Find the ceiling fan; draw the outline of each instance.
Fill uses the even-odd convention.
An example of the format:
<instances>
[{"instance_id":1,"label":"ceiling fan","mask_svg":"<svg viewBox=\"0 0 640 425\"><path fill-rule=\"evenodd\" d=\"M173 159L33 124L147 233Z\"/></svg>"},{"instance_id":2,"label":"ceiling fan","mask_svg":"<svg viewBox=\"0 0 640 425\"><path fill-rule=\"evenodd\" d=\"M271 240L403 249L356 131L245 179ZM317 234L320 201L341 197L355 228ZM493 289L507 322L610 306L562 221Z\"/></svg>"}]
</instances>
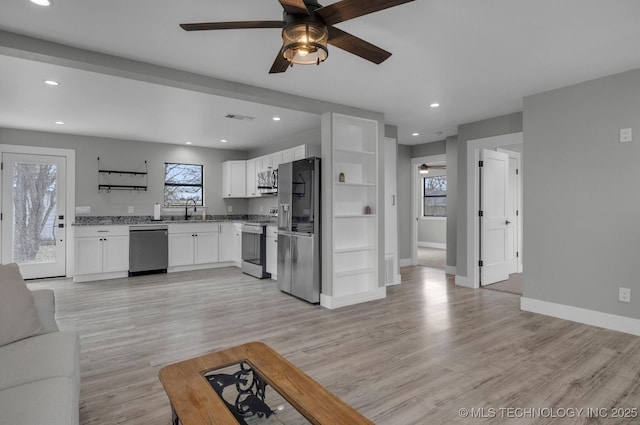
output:
<instances>
[{"instance_id":1,"label":"ceiling fan","mask_svg":"<svg viewBox=\"0 0 640 425\"><path fill-rule=\"evenodd\" d=\"M446 165L431 165L423 164L418 167L419 174L428 174L430 169L431 170L442 170L446 169Z\"/></svg>"},{"instance_id":2,"label":"ceiling fan","mask_svg":"<svg viewBox=\"0 0 640 425\"><path fill-rule=\"evenodd\" d=\"M327 43L377 64L381 63L389 57L391 53L333 26L341 22L415 0L343 0L323 7L315 0L278 0L284 10L282 21L252 21L195 23L179 24L186 31L265 28L282 28L283 45L268 73L282 73L295 64L320 64L328 57Z\"/></svg>"}]
</instances>

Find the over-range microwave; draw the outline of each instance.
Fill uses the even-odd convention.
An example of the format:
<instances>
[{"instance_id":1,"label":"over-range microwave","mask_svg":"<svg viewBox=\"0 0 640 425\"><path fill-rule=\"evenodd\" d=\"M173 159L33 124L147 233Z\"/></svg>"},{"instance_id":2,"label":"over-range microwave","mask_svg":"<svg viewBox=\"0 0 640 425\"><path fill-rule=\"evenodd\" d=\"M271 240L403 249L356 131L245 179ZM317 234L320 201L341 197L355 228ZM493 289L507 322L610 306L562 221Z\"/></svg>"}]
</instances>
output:
<instances>
[{"instance_id":1,"label":"over-range microwave","mask_svg":"<svg viewBox=\"0 0 640 425\"><path fill-rule=\"evenodd\" d=\"M257 176L258 180L258 189L261 194L277 194L278 180L277 176L278 170L271 170L262 171L258 172Z\"/></svg>"}]
</instances>

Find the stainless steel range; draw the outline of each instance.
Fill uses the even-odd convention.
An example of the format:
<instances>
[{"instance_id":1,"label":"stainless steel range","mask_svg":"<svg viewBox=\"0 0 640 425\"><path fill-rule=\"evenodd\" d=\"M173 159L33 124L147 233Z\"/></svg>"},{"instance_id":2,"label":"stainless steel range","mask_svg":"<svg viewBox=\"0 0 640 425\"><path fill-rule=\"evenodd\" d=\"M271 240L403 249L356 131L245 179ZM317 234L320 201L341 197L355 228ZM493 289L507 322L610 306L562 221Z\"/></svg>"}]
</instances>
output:
<instances>
[{"instance_id":1,"label":"stainless steel range","mask_svg":"<svg viewBox=\"0 0 640 425\"><path fill-rule=\"evenodd\" d=\"M266 272L266 224L250 223L242 225L242 261L241 268L242 272L261 279L270 277L270 274Z\"/></svg>"}]
</instances>

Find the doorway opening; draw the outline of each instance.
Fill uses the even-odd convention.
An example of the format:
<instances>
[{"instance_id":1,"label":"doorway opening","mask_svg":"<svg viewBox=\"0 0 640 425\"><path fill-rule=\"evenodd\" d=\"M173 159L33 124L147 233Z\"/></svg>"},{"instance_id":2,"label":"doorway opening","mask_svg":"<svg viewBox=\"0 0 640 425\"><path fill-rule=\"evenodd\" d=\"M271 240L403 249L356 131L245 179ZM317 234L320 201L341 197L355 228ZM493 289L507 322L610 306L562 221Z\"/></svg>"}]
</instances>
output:
<instances>
[{"instance_id":1,"label":"doorway opening","mask_svg":"<svg viewBox=\"0 0 640 425\"><path fill-rule=\"evenodd\" d=\"M466 162L467 176L467 212L466 217L467 225L466 240L467 238L466 249L467 277L456 276L456 284L478 289L481 285L481 274L484 264L479 262L484 260L481 256L481 243L480 196L481 185L480 170L480 162L483 149L496 152L500 149L519 153L521 158L523 141L522 132L514 133L468 141ZM524 174L520 159L519 177L518 210L518 225L514 226L518 233L518 268L517 272L521 274L524 256L522 249L522 222L523 218L522 209L522 182ZM504 187L508 186L508 182L504 182ZM503 222L510 221L505 218Z\"/></svg>"},{"instance_id":2,"label":"doorway opening","mask_svg":"<svg viewBox=\"0 0 640 425\"><path fill-rule=\"evenodd\" d=\"M447 271L447 224L446 209L447 183L446 154L412 158L411 164L412 186L412 208L415 218L412 222L412 264Z\"/></svg>"},{"instance_id":3,"label":"doorway opening","mask_svg":"<svg viewBox=\"0 0 640 425\"><path fill-rule=\"evenodd\" d=\"M522 267L522 214L521 195L522 191L521 156L521 145L492 149L483 149L480 154L479 175L479 210L480 260L479 277L481 286L516 294L522 295L521 277Z\"/></svg>"}]
</instances>

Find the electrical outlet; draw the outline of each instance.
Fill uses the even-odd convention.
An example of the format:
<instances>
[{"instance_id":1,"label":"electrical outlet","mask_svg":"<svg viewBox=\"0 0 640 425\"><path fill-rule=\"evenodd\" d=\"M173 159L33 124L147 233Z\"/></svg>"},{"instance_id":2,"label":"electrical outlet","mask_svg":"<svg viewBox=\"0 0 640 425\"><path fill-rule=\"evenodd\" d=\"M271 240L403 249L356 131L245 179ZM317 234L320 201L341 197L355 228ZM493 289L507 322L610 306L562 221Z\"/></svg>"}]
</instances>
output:
<instances>
[{"instance_id":1,"label":"electrical outlet","mask_svg":"<svg viewBox=\"0 0 640 425\"><path fill-rule=\"evenodd\" d=\"M628 288L619 287L619 301L622 302L630 303L631 301L631 290Z\"/></svg>"},{"instance_id":2,"label":"electrical outlet","mask_svg":"<svg viewBox=\"0 0 640 425\"><path fill-rule=\"evenodd\" d=\"M134 206L128 206L128 212L129 214L133 214L134 212Z\"/></svg>"},{"instance_id":3,"label":"electrical outlet","mask_svg":"<svg viewBox=\"0 0 640 425\"><path fill-rule=\"evenodd\" d=\"M76 206L75 210L76 212L76 214L90 214L91 212L91 207L89 206Z\"/></svg>"},{"instance_id":4,"label":"electrical outlet","mask_svg":"<svg viewBox=\"0 0 640 425\"><path fill-rule=\"evenodd\" d=\"M262 213L264 212L264 208L261 204L259 208L261 214Z\"/></svg>"},{"instance_id":5,"label":"electrical outlet","mask_svg":"<svg viewBox=\"0 0 640 425\"><path fill-rule=\"evenodd\" d=\"M625 129L620 129L620 142L622 143L631 142L632 140L632 129L630 128L623 128Z\"/></svg>"},{"instance_id":6,"label":"electrical outlet","mask_svg":"<svg viewBox=\"0 0 640 425\"><path fill-rule=\"evenodd\" d=\"M232 213L233 209L232 205L228 205L227 207L227 211L228 213Z\"/></svg>"}]
</instances>

